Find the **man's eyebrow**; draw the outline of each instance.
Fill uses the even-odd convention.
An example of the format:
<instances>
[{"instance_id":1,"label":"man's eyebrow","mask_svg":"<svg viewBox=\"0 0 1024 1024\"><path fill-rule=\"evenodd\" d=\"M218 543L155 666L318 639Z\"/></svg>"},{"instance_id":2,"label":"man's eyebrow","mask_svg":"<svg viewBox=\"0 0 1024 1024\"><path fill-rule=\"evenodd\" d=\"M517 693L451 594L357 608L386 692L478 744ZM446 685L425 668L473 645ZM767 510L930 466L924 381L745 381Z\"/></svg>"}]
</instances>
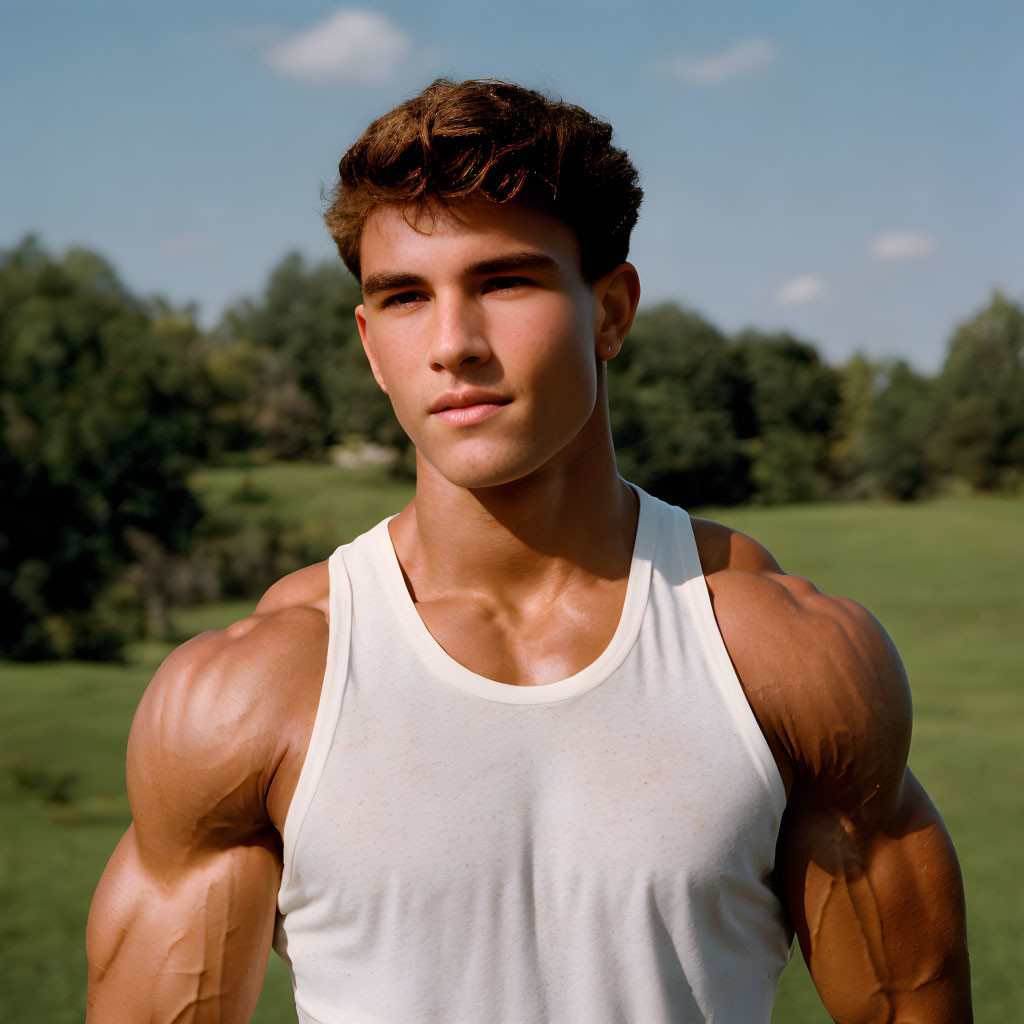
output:
<instances>
[{"instance_id":1,"label":"man's eyebrow","mask_svg":"<svg viewBox=\"0 0 1024 1024\"><path fill-rule=\"evenodd\" d=\"M379 272L370 275L362 281L361 290L364 297L386 291L403 288L421 287L425 284L425 279L418 275L404 272Z\"/></svg>"},{"instance_id":2,"label":"man's eyebrow","mask_svg":"<svg viewBox=\"0 0 1024 1024\"><path fill-rule=\"evenodd\" d=\"M466 277L475 277L520 270L553 270L559 267L558 261L543 252L529 250L505 254L483 260L468 266L465 271ZM421 287L427 283L422 276L406 272L391 272L383 271L367 276L362 283L361 290L364 297L397 289Z\"/></svg>"},{"instance_id":3,"label":"man's eyebrow","mask_svg":"<svg viewBox=\"0 0 1024 1024\"><path fill-rule=\"evenodd\" d=\"M482 276L490 274L519 270L542 269L554 270L558 268L559 264L554 258L542 252L530 250L500 255L474 264L467 268L467 276Z\"/></svg>"}]
</instances>

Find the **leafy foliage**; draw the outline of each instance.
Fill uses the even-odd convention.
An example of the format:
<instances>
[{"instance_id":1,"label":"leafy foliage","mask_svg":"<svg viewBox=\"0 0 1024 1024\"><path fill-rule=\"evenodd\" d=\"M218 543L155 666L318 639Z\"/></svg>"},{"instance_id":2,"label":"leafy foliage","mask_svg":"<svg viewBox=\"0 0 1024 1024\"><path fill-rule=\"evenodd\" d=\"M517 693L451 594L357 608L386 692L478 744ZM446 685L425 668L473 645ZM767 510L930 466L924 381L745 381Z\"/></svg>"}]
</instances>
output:
<instances>
[{"instance_id":1,"label":"leafy foliage","mask_svg":"<svg viewBox=\"0 0 1024 1024\"><path fill-rule=\"evenodd\" d=\"M926 452L935 426L935 388L931 380L916 373L902 360L877 364L856 356L842 371L842 390L841 439L832 452L844 494L854 497L884 497L902 500L916 499L935 488L934 473Z\"/></svg>"},{"instance_id":2,"label":"leafy foliage","mask_svg":"<svg viewBox=\"0 0 1024 1024\"><path fill-rule=\"evenodd\" d=\"M748 464L735 430L734 409L742 386L726 338L698 315L669 304L638 314L628 342L616 360L609 364L608 384L611 418L621 473L666 500L684 505L700 502L734 503L749 496Z\"/></svg>"},{"instance_id":3,"label":"leafy foliage","mask_svg":"<svg viewBox=\"0 0 1024 1024\"><path fill-rule=\"evenodd\" d=\"M957 329L950 346L948 357L937 382L938 422L931 448L936 463L949 474L963 479L979 490L1013 490L1024 480L1024 309L996 291L987 308Z\"/></svg>"},{"instance_id":4,"label":"leafy foliage","mask_svg":"<svg viewBox=\"0 0 1024 1024\"><path fill-rule=\"evenodd\" d=\"M402 447L406 440L392 413L390 405L369 372L352 312L361 299L356 281L334 261L308 266L299 252L288 254L272 273L261 298L244 300L225 315L221 333L234 340L249 361L251 390L248 402L249 422L271 457L321 456L330 445L357 438Z\"/></svg>"},{"instance_id":5,"label":"leafy foliage","mask_svg":"<svg viewBox=\"0 0 1024 1024\"><path fill-rule=\"evenodd\" d=\"M829 491L828 445L833 435L839 402L837 373L823 364L815 348L784 333L769 335L747 330L736 340L736 353L744 386L736 416L739 434L747 440L754 496L762 504L822 499Z\"/></svg>"},{"instance_id":6,"label":"leafy foliage","mask_svg":"<svg viewBox=\"0 0 1024 1024\"><path fill-rule=\"evenodd\" d=\"M31 237L0 257L0 653L19 658L115 656L125 638L142 630L160 637L171 633L169 609L175 603L252 593L281 574L330 550L330 528L286 521L256 493L242 489L225 508L201 510L185 479L192 465L324 458L336 444L367 453L367 441L400 452L396 470L409 472L413 452L367 366L353 316L359 287L337 263L311 264L292 252L273 271L262 294L235 305L213 333L198 330L192 310L132 296L100 255L80 249L54 259ZM977 490L1013 490L1024 482L1024 310L997 292L987 307L957 330L938 379L923 377L901 361L873 362L859 355L838 370L825 364L813 346L786 333L743 332L731 339L695 312L668 303L639 313L626 347L607 367L610 411L621 473L666 500L687 506L810 501L832 496L911 500L959 481Z\"/></svg>"},{"instance_id":7,"label":"leafy foliage","mask_svg":"<svg viewBox=\"0 0 1024 1024\"><path fill-rule=\"evenodd\" d=\"M184 358L181 323L159 319L126 292L109 265L94 253L74 249L58 262L47 255L33 238L0 255L0 486L5 497L0 505L0 651L22 659L60 655L105 656L114 653L131 628L132 596L115 586L122 568L133 559L133 539L148 535L159 537L162 546L173 549L184 545L199 514L183 476L201 446L202 416L188 401L193 386L191 362Z\"/></svg>"}]
</instances>

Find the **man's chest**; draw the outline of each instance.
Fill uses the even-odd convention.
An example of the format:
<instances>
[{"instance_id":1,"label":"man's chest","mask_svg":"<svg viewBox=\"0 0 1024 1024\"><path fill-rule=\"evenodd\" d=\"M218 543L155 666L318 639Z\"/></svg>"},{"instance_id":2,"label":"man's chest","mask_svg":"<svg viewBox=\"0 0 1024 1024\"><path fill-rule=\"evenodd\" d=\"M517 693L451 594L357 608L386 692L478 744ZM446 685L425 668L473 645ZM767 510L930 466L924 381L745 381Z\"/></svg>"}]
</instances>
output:
<instances>
[{"instance_id":1,"label":"man's chest","mask_svg":"<svg viewBox=\"0 0 1024 1024\"><path fill-rule=\"evenodd\" d=\"M555 595L538 594L512 608L504 608L495 602L464 593L415 603L416 611L431 635L450 657L477 675L512 685L542 685L570 677L597 660L615 634L627 589L626 578L618 580L606 580Z\"/></svg>"},{"instance_id":2,"label":"man's chest","mask_svg":"<svg viewBox=\"0 0 1024 1024\"><path fill-rule=\"evenodd\" d=\"M688 720L611 702L591 713L554 713L543 707L482 708L458 699L444 714L393 715L394 708L353 700L339 729L304 830L307 847L323 843L347 870L336 878L339 900L353 909L373 893L384 893L397 885L444 900L469 886L481 896L517 887L520 898L548 903L596 882L623 891L609 900L626 899L639 880L671 903L686 890L717 886L725 862L751 841L751 822L762 829L757 856L771 855L770 814L765 809L764 790L740 744L726 742L713 723L696 715Z\"/></svg>"}]
</instances>

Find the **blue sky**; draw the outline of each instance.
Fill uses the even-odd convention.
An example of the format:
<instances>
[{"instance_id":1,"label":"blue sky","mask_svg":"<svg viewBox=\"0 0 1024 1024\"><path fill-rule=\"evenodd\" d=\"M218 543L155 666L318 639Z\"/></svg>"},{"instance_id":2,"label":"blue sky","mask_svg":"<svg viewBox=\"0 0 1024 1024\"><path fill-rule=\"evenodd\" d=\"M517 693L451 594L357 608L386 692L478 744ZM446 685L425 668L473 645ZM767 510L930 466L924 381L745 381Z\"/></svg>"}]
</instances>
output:
<instances>
[{"instance_id":1,"label":"blue sky","mask_svg":"<svg viewBox=\"0 0 1024 1024\"><path fill-rule=\"evenodd\" d=\"M0 248L35 230L54 249L85 243L110 257L131 287L197 303L207 324L238 296L259 292L270 268L292 247L318 259L334 255L319 218L321 185L331 185L339 156L370 120L438 76L509 78L578 103L609 120L641 171L647 196L630 255L640 270L646 302L677 299L731 332L747 325L794 330L836 361L859 349L875 356L901 355L928 372L940 365L952 327L985 303L993 286L1024 298L1024 5L1014 0L859 0L582 3L522 2L496 6L453 0L346 7L312 0L149 3L123 0L0 0Z\"/></svg>"}]
</instances>

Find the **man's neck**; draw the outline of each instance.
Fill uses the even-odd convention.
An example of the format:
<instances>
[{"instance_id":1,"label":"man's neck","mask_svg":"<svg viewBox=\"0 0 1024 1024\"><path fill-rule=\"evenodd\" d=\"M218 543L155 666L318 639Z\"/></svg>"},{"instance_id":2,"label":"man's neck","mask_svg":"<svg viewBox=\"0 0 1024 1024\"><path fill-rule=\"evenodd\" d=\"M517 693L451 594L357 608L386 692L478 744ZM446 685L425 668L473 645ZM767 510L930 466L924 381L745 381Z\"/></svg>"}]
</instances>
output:
<instances>
[{"instance_id":1,"label":"man's neck","mask_svg":"<svg viewBox=\"0 0 1024 1024\"><path fill-rule=\"evenodd\" d=\"M638 514L637 497L616 471L610 437L573 458L510 483L470 490L452 485L422 458L418 459L417 494L413 503L393 522L391 533L399 556L417 600L453 590L469 590L487 594L501 604L517 605L522 598L541 590L556 592L562 587L590 578L612 580L628 575Z\"/></svg>"}]
</instances>

